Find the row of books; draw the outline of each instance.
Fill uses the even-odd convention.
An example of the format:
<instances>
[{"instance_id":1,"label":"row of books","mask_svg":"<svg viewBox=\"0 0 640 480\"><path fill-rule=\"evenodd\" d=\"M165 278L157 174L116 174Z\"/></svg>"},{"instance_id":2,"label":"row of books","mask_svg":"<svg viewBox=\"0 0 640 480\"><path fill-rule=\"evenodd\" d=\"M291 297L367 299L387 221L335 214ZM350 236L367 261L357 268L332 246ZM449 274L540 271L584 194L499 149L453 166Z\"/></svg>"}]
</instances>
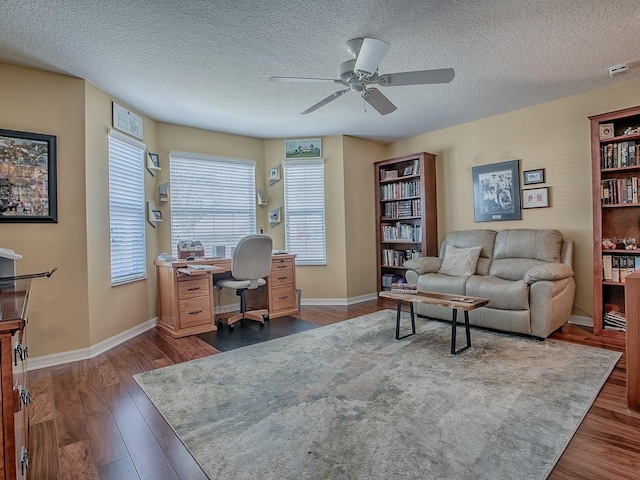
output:
<instances>
[{"instance_id":1,"label":"row of books","mask_svg":"<svg viewBox=\"0 0 640 480\"><path fill-rule=\"evenodd\" d=\"M416 180L411 181L386 184L380 186L380 198L384 200L402 199L408 197L420 196L420 183Z\"/></svg>"},{"instance_id":2,"label":"row of books","mask_svg":"<svg viewBox=\"0 0 640 480\"><path fill-rule=\"evenodd\" d=\"M638 164L638 149L634 140L615 143L611 143L603 145L600 148L601 169L622 167L629 166L634 166Z\"/></svg>"},{"instance_id":3,"label":"row of books","mask_svg":"<svg viewBox=\"0 0 640 480\"><path fill-rule=\"evenodd\" d=\"M405 250L383 249L382 252L382 266L402 266L406 260L415 258L419 258L422 255L420 250Z\"/></svg>"},{"instance_id":4,"label":"row of books","mask_svg":"<svg viewBox=\"0 0 640 480\"><path fill-rule=\"evenodd\" d=\"M640 203L638 193L639 177L635 177L628 178L624 178L601 180L601 200L602 204L636 204Z\"/></svg>"},{"instance_id":5,"label":"row of books","mask_svg":"<svg viewBox=\"0 0 640 480\"><path fill-rule=\"evenodd\" d=\"M384 204L384 216L391 218L412 217L416 217L420 216L421 209L420 208L420 199L414 199L412 200L406 200L395 202L389 202Z\"/></svg>"},{"instance_id":6,"label":"row of books","mask_svg":"<svg viewBox=\"0 0 640 480\"><path fill-rule=\"evenodd\" d=\"M391 292L396 293L416 294L417 292L417 285L412 285L408 283L404 283L394 282L391 287Z\"/></svg>"},{"instance_id":7,"label":"row of books","mask_svg":"<svg viewBox=\"0 0 640 480\"><path fill-rule=\"evenodd\" d=\"M414 242L420 242L422 235L420 225L407 224L399 222L394 223L396 224L381 224L382 234L382 238L385 240L408 240Z\"/></svg>"},{"instance_id":8,"label":"row of books","mask_svg":"<svg viewBox=\"0 0 640 480\"><path fill-rule=\"evenodd\" d=\"M606 281L620 282L624 283L627 276L628 275L636 271L640 270L640 255L611 255L607 254L602 256L603 274L603 279Z\"/></svg>"},{"instance_id":9,"label":"row of books","mask_svg":"<svg viewBox=\"0 0 640 480\"><path fill-rule=\"evenodd\" d=\"M604 329L625 332L626 330L626 317L624 313L618 311L612 310L605 313L603 321L603 325Z\"/></svg>"}]
</instances>

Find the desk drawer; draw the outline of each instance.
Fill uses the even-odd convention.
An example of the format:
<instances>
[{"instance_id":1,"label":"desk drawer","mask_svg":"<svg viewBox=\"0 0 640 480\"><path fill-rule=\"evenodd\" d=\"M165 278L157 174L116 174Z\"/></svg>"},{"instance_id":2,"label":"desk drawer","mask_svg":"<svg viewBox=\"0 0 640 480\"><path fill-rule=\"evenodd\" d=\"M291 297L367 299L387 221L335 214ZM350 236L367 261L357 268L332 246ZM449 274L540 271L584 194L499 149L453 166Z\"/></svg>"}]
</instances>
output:
<instances>
[{"instance_id":1,"label":"desk drawer","mask_svg":"<svg viewBox=\"0 0 640 480\"><path fill-rule=\"evenodd\" d=\"M203 296L199 297L191 298L179 301L180 328L187 328L212 323L212 315L209 296Z\"/></svg>"},{"instance_id":2,"label":"desk drawer","mask_svg":"<svg viewBox=\"0 0 640 480\"><path fill-rule=\"evenodd\" d=\"M290 285L294 283L295 279L294 273L292 268L289 268L276 271L272 271L269 277L269 280L272 286L275 287L282 285Z\"/></svg>"},{"instance_id":3,"label":"desk drawer","mask_svg":"<svg viewBox=\"0 0 640 480\"><path fill-rule=\"evenodd\" d=\"M284 259L278 258L272 259L272 268L271 275L276 275L280 272L293 271L294 265L294 260L291 258Z\"/></svg>"},{"instance_id":4,"label":"desk drawer","mask_svg":"<svg viewBox=\"0 0 640 480\"><path fill-rule=\"evenodd\" d=\"M197 278L186 280L178 281L178 298L181 300L210 294L209 293L209 283L212 279L208 275L203 278Z\"/></svg>"},{"instance_id":5,"label":"desk drawer","mask_svg":"<svg viewBox=\"0 0 640 480\"><path fill-rule=\"evenodd\" d=\"M289 285L277 286L273 285L272 290L271 313L275 312L276 313L281 310L287 310L294 309L295 305L295 285Z\"/></svg>"}]
</instances>

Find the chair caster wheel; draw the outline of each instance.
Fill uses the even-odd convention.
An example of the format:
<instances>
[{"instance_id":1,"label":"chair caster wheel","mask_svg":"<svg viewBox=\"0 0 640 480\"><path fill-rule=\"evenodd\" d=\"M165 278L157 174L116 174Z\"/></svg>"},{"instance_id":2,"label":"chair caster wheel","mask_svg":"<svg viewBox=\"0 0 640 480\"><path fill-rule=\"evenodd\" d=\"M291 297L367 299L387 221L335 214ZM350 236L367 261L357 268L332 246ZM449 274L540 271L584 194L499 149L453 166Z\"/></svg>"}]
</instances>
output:
<instances>
[{"instance_id":1,"label":"chair caster wheel","mask_svg":"<svg viewBox=\"0 0 640 480\"><path fill-rule=\"evenodd\" d=\"M222 320L220 319L219 318L216 322L216 325L219 327L221 327L223 324Z\"/></svg>"},{"instance_id":2,"label":"chair caster wheel","mask_svg":"<svg viewBox=\"0 0 640 480\"><path fill-rule=\"evenodd\" d=\"M229 324L228 327L230 331L233 331L235 327L235 325L233 324Z\"/></svg>"},{"instance_id":3,"label":"chair caster wheel","mask_svg":"<svg viewBox=\"0 0 640 480\"><path fill-rule=\"evenodd\" d=\"M262 320L259 324L260 328L263 328L265 326L265 322L263 321Z\"/></svg>"},{"instance_id":4,"label":"chair caster wheel","mask_svg":"<svg viewBox=\"0 0 640 480\"><path fill-rule=\"evenodd\" d=\"M269 322L270 320L270 319L268 315L262 315L263 319L263 323L264 321Z\"/></svg>"}]
</instances>

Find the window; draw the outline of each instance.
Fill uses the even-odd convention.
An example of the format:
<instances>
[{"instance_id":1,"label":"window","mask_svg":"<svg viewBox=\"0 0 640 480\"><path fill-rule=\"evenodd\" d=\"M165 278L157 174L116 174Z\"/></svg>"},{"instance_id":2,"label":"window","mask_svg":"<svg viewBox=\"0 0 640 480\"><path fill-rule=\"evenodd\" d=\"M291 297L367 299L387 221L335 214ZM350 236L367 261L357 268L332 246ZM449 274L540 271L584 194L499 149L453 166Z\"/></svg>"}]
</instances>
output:
<instances>
[{"instance_id":1,"label":"window","mask_svg":"<svg viewBox=\"0 0 640 480\"><path fill-rule=\"evenodd\" d=\"M284 204L285 236L286 250L290 253L297 255L296 264L301 265L326 265L325 212L324 181L324 160L294 160L283 162L284 172L284 191L285 197Z\"/></svg>"},{"instance_id":2,"label":"window","mask_svg":"<svg viewBox=\"0 0 640 480\"><path fill-rule=\"evenodd\" d=\"M112 130L109 134L109 201L110 221L111 285L114 286L146 278L145 200L144 185L144 157L146 150L145 145L130 139Z\"/></svg>"},{"instance_id":3,"label":"window","mask_svg":"<svg viewBox=\"0 0 640 480\"><path fill-rule=\"evenodd\" d=\"M227 255L241 237L256 232L255 161L234 159L180 152L170 152L171 236L172 252L177 256L177 244L179 240L200 240L205 248L205 255L214 256L213 246L225 246Z\"/></svg>"}]
</instances>

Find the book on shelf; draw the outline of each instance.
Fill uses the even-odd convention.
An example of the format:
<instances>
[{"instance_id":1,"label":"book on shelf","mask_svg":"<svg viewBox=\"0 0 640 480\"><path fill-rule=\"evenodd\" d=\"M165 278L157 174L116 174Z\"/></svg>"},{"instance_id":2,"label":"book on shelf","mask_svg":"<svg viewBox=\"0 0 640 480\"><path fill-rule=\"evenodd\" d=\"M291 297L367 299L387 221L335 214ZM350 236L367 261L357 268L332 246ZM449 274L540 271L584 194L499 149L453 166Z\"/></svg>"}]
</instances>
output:
<instances>
[{"instance_id":1,"label":"book on shelf","mask_svg":"<svg viewBox=\"0 0 640 480\"><path fill-rule=\"evenodd\" d=\"M602 261L603 269L603 279L606 281L610 281L613 279L612 272L612 256L610 255L603 255Z\"/></svg>"},{"instance_id":2,"label":"book on shelf","mask_svg":"<svg viewBox=\"0 0 640 480\"><path fill-rule=\"evenodd\" d=\"M625 280L627 275L627 257L624 255L622 255L618 257L619 272L619 281L625 284Z\"/></svg>"},{"instance_id":3,"label":"book on shelf","mask_svg":"<svg viewBox=\"0 0 640 480\"><path fill-rule=\"evenodd\" d=\"M614 282L618 282L620 281L620 277L619 262L618 256L614 255L613 257L612 255L612 281Z\"/></svg>"}]
</instances>

